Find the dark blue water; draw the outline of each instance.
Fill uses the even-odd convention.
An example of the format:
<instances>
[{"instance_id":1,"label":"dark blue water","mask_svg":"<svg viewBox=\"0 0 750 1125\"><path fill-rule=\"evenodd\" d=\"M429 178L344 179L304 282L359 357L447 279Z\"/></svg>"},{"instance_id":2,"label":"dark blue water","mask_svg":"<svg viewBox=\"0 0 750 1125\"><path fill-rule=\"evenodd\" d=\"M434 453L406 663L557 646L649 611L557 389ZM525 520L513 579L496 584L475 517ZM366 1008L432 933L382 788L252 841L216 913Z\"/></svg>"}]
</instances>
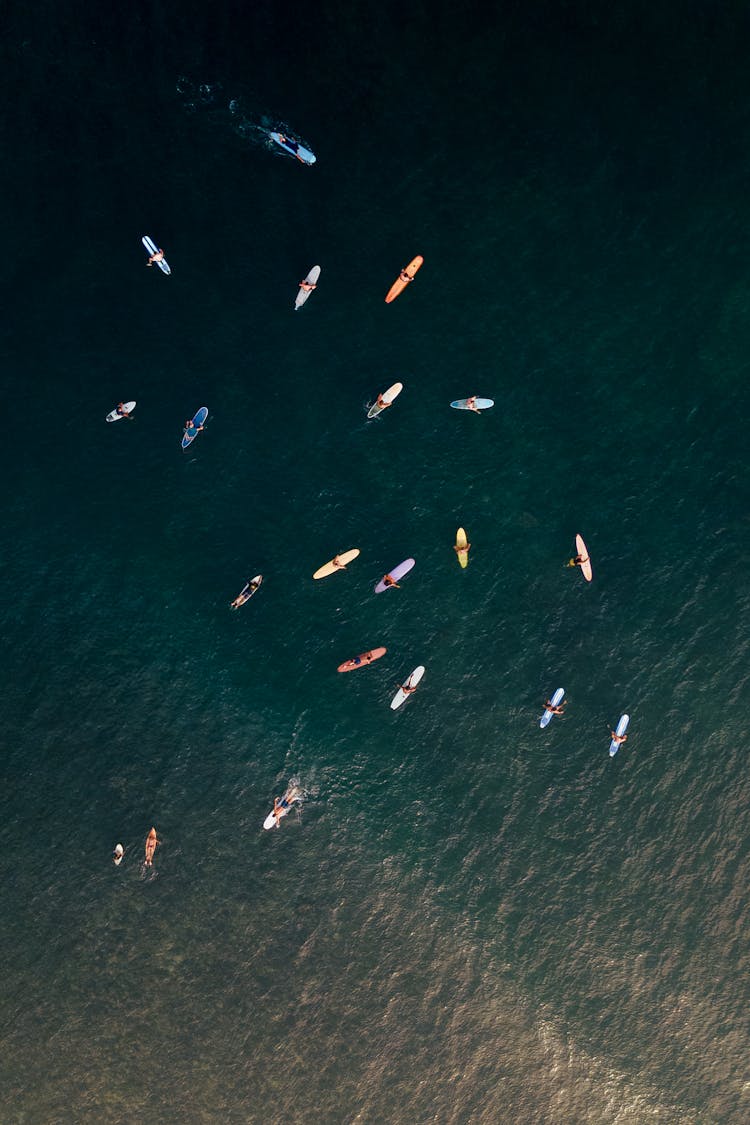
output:
<instances>
[{"instance_id":1,"label":"dark blue water","mask_svg":"<svg viewBox=\"0 0 750 1125\"><path fill-rule=\"evenodd\" d=\"M749 646L747 384L750 338L747 206L749 116L745 8L602 11L586 4L478 9L333 6L292 11L151 4L94 12L10 8L6 40L3 315L4 636L0 1112L3 1122L569 1122L742 1122L748 1119L748 784L744 748ZM291 776L299 776L308 800L272 834L260 824ZM272 151L259 129L274 126L302 138L319 156L312 169ZM382 300L397 271L419 252L426 261L414 284L390 307ZM407 555L418 562L400 589L375 597L374 582ZM418 663L427 669L421 688L398 713L388 707L396 687ZM346 573L313 583L313 569L353 545L362 552ZM543 700L560 684L570 699L566 717L538 730ZM367 424L365 406L398 378L405 389L391 411ZM381 643L387 657L354 675L337 675L339 662ZM187 453L180 452L181 424L205 403L210 422ZM565 566L580 530L593 557L594 583ZM449 410L450 400L471 394L493 396L496 408L478 417ZM166 248L172 277L144 268L143 233ZM319 262L321 283L301 312L292 312L297 282ZM628 743L610 760L608 731L624 710L632 716ZM248 577L262 572L264 587L237 614L227 608ZM452 547L459 524L473 542L468 570L459 570ZM141 868L143 841L153 823L161 840L152 873ZM103 423L117 401L138 400L132 422ZM110 861L116 841L127 849L119 870Z\"/></svg>"}]
</instances>

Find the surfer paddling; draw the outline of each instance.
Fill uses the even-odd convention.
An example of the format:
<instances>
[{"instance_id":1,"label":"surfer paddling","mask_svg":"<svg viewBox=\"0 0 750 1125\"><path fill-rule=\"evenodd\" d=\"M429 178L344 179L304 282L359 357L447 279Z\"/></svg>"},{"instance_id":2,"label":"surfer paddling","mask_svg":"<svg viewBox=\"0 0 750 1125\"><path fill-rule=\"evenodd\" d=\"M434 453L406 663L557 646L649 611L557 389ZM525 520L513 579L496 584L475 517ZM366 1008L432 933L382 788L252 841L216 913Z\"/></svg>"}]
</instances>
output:
<instances>
[{"instance_id":1,"label":"surfer paddling","mask_svg":"<svg viewBox=\"0 0 750 1125\"><path fill-rule=\"evenodd\" d=\"M157 264L164 261L165 255L164 249L159 248L155 253L151 254L146 264L149 268L152 264Z\"/></svg>"},{"instance_id":2,"label":"surfer paddling","mask_svg":"<svg viewBox=\"0 0 750 1125\"><path fill-rule=\"evenodd\" d=\"M157 845L162 842L158 840L155 827L152 827L146 839L145 846L145 855L144 866L149 867L153 866L153 858Z\"/></svg>"},{"instance_id":3,"label":"surfer paddling","mask_svg":"<svg viewBox=\"0 0 750 1125\"><path fill-rule=\"evenodd\" d=\"M299 143L286 137L282 134L278 134L279 142L280 144L284 145L293 152L293 153L301 162L305 162L299 153ZM312 286L309 288L313 288L316 286Z\"/></svg>"},{"instance_id":4,"label":"surfer paddling","mask_svg":"<svg viewBox=\"0 0 750 1125\"><path fill-rule=\"evenodd\" d=\"M554 705L548 698L544 704L545 709L549 711L552 715L559 716L564 715L564 708L568 702L564 698L558 705Z\"/></svg>"}]
</instances>

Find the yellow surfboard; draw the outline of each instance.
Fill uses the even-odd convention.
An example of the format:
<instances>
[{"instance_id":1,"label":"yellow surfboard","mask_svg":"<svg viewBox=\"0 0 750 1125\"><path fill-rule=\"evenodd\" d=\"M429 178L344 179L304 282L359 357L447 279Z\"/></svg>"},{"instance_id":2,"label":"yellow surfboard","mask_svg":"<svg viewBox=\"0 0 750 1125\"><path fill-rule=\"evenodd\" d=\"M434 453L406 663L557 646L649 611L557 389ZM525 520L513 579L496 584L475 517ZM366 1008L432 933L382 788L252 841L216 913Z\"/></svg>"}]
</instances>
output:
<instances>
[{"instance_id":1,"label":"yellow surfboard","mask_svg":"<svg viewBox=\"0 0 750 1125\"><path fill-rule=\"evenodd\" d=\"M343 569L360 555L360 549L352 549L334 557L334 558L314 572L313 579L321 579L337 572L338 570Z\"/></svg>"},{"instance_id":2,"label":"yellow surfboard","mask_svg":"<svg viewBox=\"0 0 750 1125\"><path fill-rule=\"evenodd\" d=\"M465 531L461 526L457 530L455 547L457 554L459 563L462 568L466 568L468 564L469 545Z\"/></svg>"}]
</instances>

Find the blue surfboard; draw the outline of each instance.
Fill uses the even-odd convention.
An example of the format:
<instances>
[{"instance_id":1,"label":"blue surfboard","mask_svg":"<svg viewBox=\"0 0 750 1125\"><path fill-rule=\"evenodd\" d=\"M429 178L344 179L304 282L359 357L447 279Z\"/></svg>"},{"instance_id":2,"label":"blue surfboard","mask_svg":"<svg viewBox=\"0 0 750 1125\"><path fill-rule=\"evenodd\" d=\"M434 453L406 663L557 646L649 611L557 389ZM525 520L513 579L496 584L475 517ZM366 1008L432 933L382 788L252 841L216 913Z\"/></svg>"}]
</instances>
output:
<instances>
[{"instance_id":1,"label":"blue surfboard","mask_svg":"<svg viewBox=\"0 0 750 1125\"><path fill-rule=\"evenodd\" d=\"M629 714L623 714L619 720L615 732L618 736L626 733L629 722ZM610 744L609 753L610 757L616 756L620 744L613 739Z\"/></svg>"},{"instance_id":2,"label":"blue surfboard","mask_svg":"<svg viewBox=\"0 0 750 1125\"><path fill-rule=\"evenodd\" d=\"M275 132L270 132L269 135L282 149L294 156L299 158L305 164L311 165L316 162L316 158L313 153L298 142L291 139L291 144L282 134Z\"/></svg>"},{"instance_id":3,"label":"blue surfboard","mask_svg":"<svg viewBox=\"0 0 750 1125\"><path fill-rule=\"evenodd\" d=\"M204 424L208 416L208 409L205 407L201 407L194 416L189 426L185 428L183 435L181 445L184 450L193 442L199 431L199 427Z\"/></svg>"},{"instance_id":4,"label":"blue surfboard","mask_svg":"<svg viewBox=\"0 0 750 1125\"><path fill-rule=\"evenodd\" d=\"M558 706L564 698L564 688L558 688L550 699L553 706ZM545 709L539 723L540 728L545 728L549 723L554 714L550 709Z\"/></svg>"}]
</instances>

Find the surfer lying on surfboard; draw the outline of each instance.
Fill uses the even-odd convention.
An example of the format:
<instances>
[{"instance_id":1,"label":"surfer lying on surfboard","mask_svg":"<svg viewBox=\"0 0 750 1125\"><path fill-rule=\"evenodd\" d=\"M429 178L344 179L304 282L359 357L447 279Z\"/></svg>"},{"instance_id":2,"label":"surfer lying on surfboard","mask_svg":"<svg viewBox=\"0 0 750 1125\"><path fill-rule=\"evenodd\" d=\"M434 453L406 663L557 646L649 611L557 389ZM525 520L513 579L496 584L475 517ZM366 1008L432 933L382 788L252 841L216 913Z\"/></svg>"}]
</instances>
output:
<instances>
[{"instance_id":1,"label":"surfer lying on surfboard","mask_svg":"<svg viewBox=\"0 0 750 1125\"><path fill-rule=\"evenodd\" d=\"M306 282L308 281L304 280L299 283L299 287L306 292L310 292L317 288L317 284Z\"/></svg>"},{"instance_id":2,"label":"surfer lying on surfboard","mask_svg":"<svg viewBox=\"0 0 750 1125\"><path fill-rule=\"evenodd\" d=\"M564 708L567 704L567 700L563 699L559 705L553 705L550 700L545 700L544 706L552 715L559 716L564 715Z\"/></svg>"},{"instance_id":3,"label":"surfer lying on surfboard","mask_svg":"<svg viewBox=\"0 0 750 1125\"><path fill-rule=\"evenodd\" d=\"M144 864L147 868L153 865L153 858L157 845L162 842L158 840L155 827L152 827L147 837L145 844L145 859Z\"/></svg>"}]
</instances>

